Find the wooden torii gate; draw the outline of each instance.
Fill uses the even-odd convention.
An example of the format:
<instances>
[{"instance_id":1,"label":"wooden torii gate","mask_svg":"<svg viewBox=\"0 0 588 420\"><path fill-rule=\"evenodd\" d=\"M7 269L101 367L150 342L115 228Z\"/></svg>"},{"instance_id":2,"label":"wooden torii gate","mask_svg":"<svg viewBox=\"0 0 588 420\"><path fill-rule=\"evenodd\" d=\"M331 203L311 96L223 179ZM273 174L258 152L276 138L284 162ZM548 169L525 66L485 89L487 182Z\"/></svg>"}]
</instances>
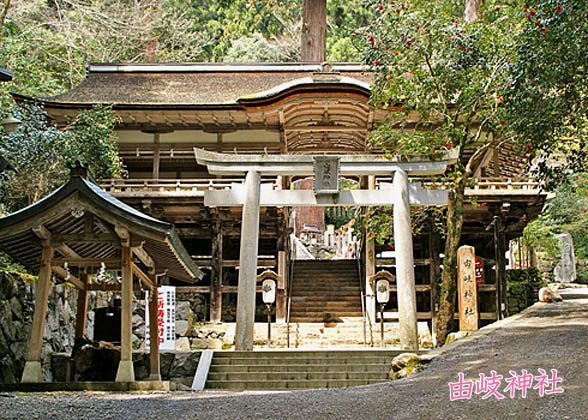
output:
<instances>
[{"instance_id":1,"label":"wooden torii gate","mask_svg":"<svg viewBox=\"0 0 588 420\"><path fill-rule=\"evenodd\" d=\"M436 161L421 160L418 156L408 161L397 161L376 155L320 155L252 155L216 153L194 148L195 156L198 163L206 166L211 175L245 175L245 183L241 185L236 184L229 190L210 190L205 192L204 204L211 207L222 206L242 206L242 220L235 342L235 350L252 350L253 346L260 207L283 206L372 206L393 205L397 288L401 349L418 349L418 339L412 234L410 219L410 205L443 205L447 203L447 192L438 190L423 190L419 183L409 184L408 175L421 176L441 174L458 159L456 150ZM314 190L276 190L261 188L261 175L270 176L314 176L315 183ZM388 176L394 174L392 184L383 185L380 190L339 190L339 176ZM375 294L368 283L368 294Z\"/></svg>"}]
</instances>

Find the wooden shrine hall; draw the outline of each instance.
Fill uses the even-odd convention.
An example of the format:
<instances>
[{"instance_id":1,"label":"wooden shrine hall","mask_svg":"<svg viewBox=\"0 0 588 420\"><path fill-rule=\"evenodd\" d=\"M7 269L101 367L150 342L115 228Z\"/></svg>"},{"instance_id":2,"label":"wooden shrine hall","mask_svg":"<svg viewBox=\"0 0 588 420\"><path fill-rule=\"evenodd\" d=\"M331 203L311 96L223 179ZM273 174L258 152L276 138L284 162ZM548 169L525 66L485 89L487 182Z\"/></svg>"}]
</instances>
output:
<instances>
[{"instance_id":1,"label":"wooden shrine hall","mask_svg":"<svg viewBox=\"0 0 588 420\"><path fill-rule=\"evenodd\" d=\"M202 274L185 249L172 225L150 217L121 202L99 188L88 175L87 169L78 164L72 168L70 180L56 191L30 206L0 219L0 247L19 262L39 273L35 296L35 308L25 367L22 377L22 383L42 383L43 379L40 360L48 297L54 273L61 281L70 283L78 289L78 299L76 321L76 338L83 338L85 328L88 292L92 290L121 291L122 308L121 325L121 358L116 377L116 382L135 382L131 342L133 290L141 289L150 290L150 380L160 381L157 321L157 290L160 276L166 274L186 283L194 283ZM122 272L120 284L101 283L97 274L100 269Z\"/></svg>"},{"instance_id":2,"label":"wooden shrine hall","mask_svg":"<svg viewBox=\"0 0 588 420\"><path fill-rule=\"evenodd\" d=\"M205 274L198 285L183 285L171 270L167 274L179 293L201 294L206 302L206 310L199 320L215 324L235 322L238 293L239 262L242 213L239 207L224 205L210 207L205 204L205 194L211 190L224 191L245 183L245 173L211 173L205 164L195 158L194 149L232 155L382 155L384 151L370 148L368 136L382 121L397 121L402 106L375 107L370 103L371 87L375 77L368 67L358 63L327 63L92 63L88 65L86 77L70 91L50 98L33 98L13 93L16 102L34 101L42 105L53 123L65 127L79 112L99 104L109 104L119 120L115 130L120 155L128 171L128 178L98 180L101 188L133 208L174 225L190 257ZM525 226L541 212L547 195L525 172L526 157L510 143L497 147L489 147L474 169L476 184L467 189L462 243L475 246L477 255L483 258L487 275L477 291L486 297L480 301L492 302L504 277L494 276L493 266L505 267L504 251L509 240L520 237ZM280 206L265 206L261 203L259 218L259 250L256 268L258 274L270 270L279 275L274 321L322 323L324 308L313 309L311 300L300 294L297 285L303 285L303 274L293 260L291 243L293 203ZM427 220L421 233L414 238L414 257L418 320L428 322L433 330L443 247L440 235ZM390 247L367 239L358 254L361 266L354 280L356 286L354 314L376 320L374 297L366 296L368 280L379 273L396 271L396 259L388 254ZM264 175L260 178L261 190L290 190L295 182L309 175ZM365 189L379 190L391 182L390 175L358 174L344 175ZM480 308L480 319L488 323L500 317L497 304L489 304ZM394 297L384 311L385 321L396 321L400 313ZM496 216L499 224L497 235L500 252L495 252L493 231L487 228ZM421 122L418 113L410 112L407 127L417 127ZM464 163L474 150L461 151ZM428 181L411 176L410 183ZM492 132L483 134L493 142ZM366 307L362 315L360 296ZM325 266L321 272L327 274L330 269ZM369 206L362 206L365 215Z\"/></svg>"}]
</instances>

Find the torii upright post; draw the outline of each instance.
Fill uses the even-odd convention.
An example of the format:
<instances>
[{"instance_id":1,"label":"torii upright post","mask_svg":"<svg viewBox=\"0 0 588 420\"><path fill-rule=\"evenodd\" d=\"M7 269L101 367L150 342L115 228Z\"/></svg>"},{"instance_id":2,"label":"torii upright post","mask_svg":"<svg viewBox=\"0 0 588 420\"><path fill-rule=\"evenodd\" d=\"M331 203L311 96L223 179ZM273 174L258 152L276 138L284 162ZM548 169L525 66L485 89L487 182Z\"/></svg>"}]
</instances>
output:
<instances>
[{"instance_id":1,"label":"torii upright post","mask_svg":"<svg viewBox=\"0 0 588 420\"><path fill-rule=\"evenodd\" d=\"M418 349L418 333L415 280L414 270L413 246L410 213L410 205L407 173L400 169L395 171L393 182L393 189L396 199L393 208L393 215L397 288L397 293L399 312L400 340L401 348L414 350Z\"/></svg>"},{"instance_id":2,"label":"torii upright post","mask_svg":"<svg viewBox=\"0 0 588 420\"><path fill-rule=\"evenodd\" d=\"M240 263L238 285L237 312L236 317L235 350L253 350L253 345L256 291L257 264L259 229L260 191L260 173L254 170L249 170L246 176L245 183L245 200L243 205L242 216L240 250Z\"/></svg>"}]
</instances>

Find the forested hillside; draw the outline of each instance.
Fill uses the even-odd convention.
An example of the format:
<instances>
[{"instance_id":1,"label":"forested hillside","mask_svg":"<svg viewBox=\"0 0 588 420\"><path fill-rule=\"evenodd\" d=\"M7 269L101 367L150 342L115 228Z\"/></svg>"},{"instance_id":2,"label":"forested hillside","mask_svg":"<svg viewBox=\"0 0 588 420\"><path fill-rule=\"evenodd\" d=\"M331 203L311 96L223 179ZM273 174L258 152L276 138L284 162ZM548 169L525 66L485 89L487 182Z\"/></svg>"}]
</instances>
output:
<instances>
[{"instance_id":1,"label":"forested hillside","mask_svg":"<svg viewBox=\"0 0 588 420\"><path fill-rule=\"evenodd\" d=\"M218 1L198 0L3 0L0 64L14 73L14 81L3 88L30 95L53 95L75 86L84 75L86 62L147 62L296 61L300 54L300 35L303 0L222 0ZM351 34L358 28L366 25L373 17L360 0L329 0L327 15L327 58L331 61L362 61L360 51L353 46Z\"/></svg>"}]
</instances>

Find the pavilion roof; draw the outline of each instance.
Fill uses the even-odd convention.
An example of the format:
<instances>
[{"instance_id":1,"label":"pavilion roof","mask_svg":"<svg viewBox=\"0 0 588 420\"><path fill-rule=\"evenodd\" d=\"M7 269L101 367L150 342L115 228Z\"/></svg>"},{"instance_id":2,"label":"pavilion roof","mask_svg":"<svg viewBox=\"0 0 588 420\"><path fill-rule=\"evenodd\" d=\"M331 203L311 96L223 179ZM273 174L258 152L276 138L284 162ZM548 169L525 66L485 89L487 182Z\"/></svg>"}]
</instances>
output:
<instances>
[{"instance_id":1,"label":"pavilion roof","mask_svg":"<svg viewBox=\"0 0 588 420\"><path fill-rule=\"evenodd\" d=\"M67 183L41 200L21 210L0 219L0 248L18 261L35 270L39 269L39 263L43 241L50 241L55 249L64 259L71 258L77 261L88 259L95 260L98 266L101 260L112 261L120 256L121 241L126 239L131 247L141 248L141 255L147 255L157 272L166 271L171 277L190 282L202 277L203 273L197 267L182 244L173 225L150 217L127 205L102 190L83 175L73 175Z\"/></svg>"},{"instance_id":2,"label":"pavilion roof","mask_svg":"<svg viewBox=\"0 0 588 420\"><path fill-rule=\"evenodd\" d=\"M60 106L81 106L102 103L115 104L119 106L164 106L168 105L181 106L225 106L240 107L240 103L279 94L282 90L309 85L316 89L317 84L326 85L346 85L369 91L369 84L373 78L367 67L357 63L334 64L326 68L318 64L302 63L260 63L237 64L215 63L152 64L120 63L89 64L86 78L77 86L63 94L47 98L37 98L47 105ZM28 98L22 95L13 94L17 100ZM332 77L338 74L342 77Z\"/></svg>"}]
</instances>

